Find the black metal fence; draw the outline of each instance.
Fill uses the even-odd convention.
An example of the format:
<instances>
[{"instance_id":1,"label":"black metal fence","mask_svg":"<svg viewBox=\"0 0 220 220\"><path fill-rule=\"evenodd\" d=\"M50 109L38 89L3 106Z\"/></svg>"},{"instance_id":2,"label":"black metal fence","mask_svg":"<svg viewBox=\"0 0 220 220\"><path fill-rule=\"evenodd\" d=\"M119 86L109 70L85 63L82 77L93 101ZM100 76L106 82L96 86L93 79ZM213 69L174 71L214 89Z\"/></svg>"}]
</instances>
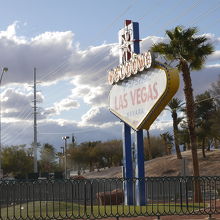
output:
<instances>
[{"instance_id":1,"label":"black metal fence","mask_svg":"<svg viewBox=\"0 0 220 220\"><path fill-rule=\"evenodd\" d=\"M5 180L0 180L0 219L90 219L94 219L111 217L152 216L179 215L207 215L220 214L220 205L218 201L220 197L220 177L153 177L155 178L135 179L86 179L64 180L26 180L22 181L14 180L9 181ZM137 205L136 186L139 180L144 182L144 191L145 205ZM129 182L132 183L133 199L131 203L127 205L124 199L124 185ZM195 181L199 182L202 198L199 202L195 200Z\"/></svg>"}]
</instances>

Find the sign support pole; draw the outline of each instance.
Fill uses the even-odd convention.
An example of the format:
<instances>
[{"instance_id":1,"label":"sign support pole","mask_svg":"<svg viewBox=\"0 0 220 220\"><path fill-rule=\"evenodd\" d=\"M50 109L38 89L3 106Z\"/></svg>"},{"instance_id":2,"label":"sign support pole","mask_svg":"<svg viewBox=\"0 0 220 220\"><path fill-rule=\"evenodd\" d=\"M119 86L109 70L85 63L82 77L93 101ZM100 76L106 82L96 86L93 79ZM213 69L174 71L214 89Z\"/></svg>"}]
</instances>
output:
<instances>
[{"instance_id":1,"label":"sign support pole","mask_svg":"<svg viewBox=\"0 0 220 220\"><path fill-rule=\"evenodd\" d=\"M133 170L132 159L131 140L131 127L125 123L123 121L122 130L123 150L123 178L125 179L124 188L124 197L125 205L132 205L134 204L133 200L134 202L133 181ZM120 62L120 63L124 63L124 62L129 60L131 56L130 52L126 51L128 52L121 54L120 58L119 56ZM126 20L125 23L125 27L126 27L131 24L131 20ZM122 35L121 37L121 33L119 37L119 42L120 42ZM123 37L125 41L126 39L125 33Z\"/></svg>"},{"instance_id":2,"label":"sign support pole","mask_svg":"<svg viewBox=\"0 0 220 220\"><path fill-rule=\"evenodd\" d=\"M131 127L124 123L123 124L123 156L124 160L123 163L125 183L124 189L125 193L125 205L133 205L133 195L134 197L133 188L133 180L132 182L133 174L132 158L131 143ZM144 157L143 134L143 130L139 131L135 132L136 141L135 142L135 150L136 158L135 165L136 163L135 176L137 178L141 178L136 181L136 201L137 205L145 205L145 191L144 174L145 176L144 169ZM127 46L128 51L120 56L120 62L128 61L131 57L132 52L138 54L140 53L139 34L139 22L131 22L131 20L125 20L125 28L132 24L133 26L132 31L133 33L124 33L123 37L125 41L131 42L131 34L133 39L133 46Z\"/></svg>"},{"instance_id":3,"label":"sign support pole","mask_svg":"<svg viewBox=\"0 0 220 220\"><path fill-rule=\"evenodd\" d=\"M145 178L144 159L144 147L143 134L143 130L140 130L135 132L135 149L136 157L135 165L136 163L135 172L135 177L137 178L136 183L136 205L141 206L139 205L144 205L146 204L145 197Z\"/></svg>"},{"instance_id":4,"label":"sign support pole","mask_svg":"<svg viewBox=\"0 0 220 220\"><path fill-rule=\"evenodd\" d=\"M122 131L123 137L123 169L124 173L123 177L125 178L124 193L125 205L133 205L133 171L132 160L131 141L131 128L125 123L123 123L123 127Z\"/></svg>"},{"instance_id":5,"label":"sign support pole","mask_svg":"<svg viewBox=\"0 0 220 220\"><path fill-rule=\"evenodd\" d=\"M119 65L115 68L109 71L108 78L109 84L113 85L109 95L110 111L123 121L123 166L123 177L125 178L124 189L125 193L124 195L125 205L132 205L134 202L138 205L145 205L147 202L146 196L148 192L145 182L144 155L144 150L143 129L149 129L150 126L160 113L170 101L177 91L179 86L179 74L177 68L173 68L156 60L152 62L153 57L150 51L146 53L140 54L139 24L130 20L125 20L125 26L119 32ZM131 128L134 128L135 143L134 150L135 164L132 164L131 139ZM129 181L134 177L137 179L135 184ZM132 170L134 166L136 170Z\"/></svg>"},{"instance_id":6,"label":"sign support pole","mask_svg":"<svg viewBox=\"0 0 220 220\"><path fill-rule=\"evenodd\" d=\"M136 182L136 204L139 205L145 205L145 183L144 178L145 178L144 159L144 150L143 133L143 129L140 130L135 132L135 147L136 159L135 164L136 162L135 173L135 177L138 178ZM137 22L133 22L133 33L135 41L134 42L134 53L138 54L140 53L139 32L139 23Z\"/></svg>"}]
</instances>

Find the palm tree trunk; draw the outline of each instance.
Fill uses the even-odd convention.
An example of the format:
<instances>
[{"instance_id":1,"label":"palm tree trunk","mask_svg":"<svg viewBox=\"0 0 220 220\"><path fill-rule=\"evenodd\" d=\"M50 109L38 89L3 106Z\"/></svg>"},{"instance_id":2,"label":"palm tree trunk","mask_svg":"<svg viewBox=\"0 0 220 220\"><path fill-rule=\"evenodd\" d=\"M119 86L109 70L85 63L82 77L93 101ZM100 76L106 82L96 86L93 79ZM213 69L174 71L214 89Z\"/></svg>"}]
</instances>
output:
<instances>
[{"instance_id":1,"label":"palm tree trunk","mask_svg":"<svg viewBox=\"0 0 220 220\"><path fill-rule=\"evenodd\" d=\"M187 150L191 150L191 147L189 143L188 142L186 143L187 149Z\"/></svg>"},{"instance_id":2,"label":"palm tree trunk","mask_svg":"<svg viewBox=\"0 0 220 220\"><path fill-rule=\"evenodd\" d=\"M178 126L177 117L177 113L175 112L172 113L173 123L173 129L174 137L175 147L176 151L177 159L182 159L182 157L181 152L179 147L178 132Z\"/></svg>"},{"instance_id":3,"label":"palm tree trunk","mask_svg":"<svg viewBox=\"0 0 220 220\"><path fill-rule=\"evenodd\" d=\"M207 151L211 151L211 144L209 140L207 143L208 144L207 149Z\"/></svg>"},{"instance_id":4,"label":"palm tree trunk","mask_svg":"<svg viewBox=\"0 0 220 220\"><path fill-rule=\"evenodd\" d=\"M165 135L162 135L162 139L164 143L165 151L165 155L169 155L168 144L167 145L167 140Z\"/></svg>"},{"instance_id":5,"label":"palm tree trunk","mask_svg":"<svg viewBox=\"0 0 220 220\"><path fill-rule=\"evenodd\" d=\"M214 143L215 149L218 149L218 143L216 138L214 138Z\"/></svg>"},{"instance_id":6,"label":"palm tree trunk","mask_svg":"<svg viewBox=\"0 0 220 220\"><path fill-rule=\"evenodd\" d=\"M149 160L153 159L152 158L151 148L150 135L149 130L147 130L147 137L148 143L147 148Z\"/></svg>"},{"instance_id":7,"label":"palm tree trunk","mask_svg":"<svg viewBox=\"0 0 220 220\"><path fill-rule=\"evenodd\" d=\"M182 75L184 83L184 90L186 105L186 111L188 126L190 142L192 155L193 165L193 173L195 177L198 177L200 176L199 171L199 165L197 151L196 139L195 128L195 124L194 105L194 101L192 85L190 74L190 71L188 65L186 61L182 59L181 61L181 65ZM199 180L196 178L195 180L195 202L199 202L202 200L200 187Z\"/></svg>"},{"instance_id":8,"label":"palm tree trunk","mask_svg":"<svg viewBox=\"0 0 220 220\"><path fill-rule=\"evenodd\" d=\"M206 158L205 149L205 137L203 137L202 142L202 150L203 158Z\"/></svg>"}]
</instances>

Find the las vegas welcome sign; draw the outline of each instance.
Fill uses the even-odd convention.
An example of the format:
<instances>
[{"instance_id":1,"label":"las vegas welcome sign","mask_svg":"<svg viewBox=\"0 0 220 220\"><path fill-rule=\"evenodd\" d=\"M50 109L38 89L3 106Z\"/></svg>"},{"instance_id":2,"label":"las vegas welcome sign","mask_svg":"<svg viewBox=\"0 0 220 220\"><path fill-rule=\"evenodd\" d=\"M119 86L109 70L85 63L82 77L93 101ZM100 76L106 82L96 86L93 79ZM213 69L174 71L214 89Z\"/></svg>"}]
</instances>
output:
<instances>
[{"instance_id":1,"label":"las vegas welcome sign","mask_svg":"<svg viewBox=\"0 0 220 220\"><path fill-rule=\"evenodd\" d=\"M108 78L109 83L113 85L109 95L109 108L111 112L135 130L145 129L149 130L150 126L176 93L179 87L179 75L178 70L161 63L153 60L150 52L149 51L143 54L133 54L131 59L124 64L118 66L112 70L109 71Z\"/></svg>"}]
</instances>

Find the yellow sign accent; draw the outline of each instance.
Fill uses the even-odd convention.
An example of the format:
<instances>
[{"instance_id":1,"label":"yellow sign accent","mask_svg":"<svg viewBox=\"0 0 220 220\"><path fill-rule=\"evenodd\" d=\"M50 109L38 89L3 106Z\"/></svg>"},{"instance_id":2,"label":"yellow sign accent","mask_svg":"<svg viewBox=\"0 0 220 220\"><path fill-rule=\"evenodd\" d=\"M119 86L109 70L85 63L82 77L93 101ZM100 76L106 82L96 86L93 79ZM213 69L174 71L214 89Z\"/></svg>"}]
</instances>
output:
<instances>
[{"instance_id":1,"label":"yellow sign accent","mask_svg":"<svg viewBox=\"0 0 220 220\"><path fill-rule=\"evenodd\" d=\"M138 130L140 129L144 129L149 130L149 129L151 125L156 119L159 115L164 109L171 100L178 90L180 85L179 72L177 68L171 68L162 64L161 64L158 62L155 66L155 68L163 69L165 71L167 79L167 83L166 88L163 94L156 104L153 106L152 106L151 110L144 120L143 121L138 128Z\"/></svg>"},{"instance_id":2,"label":"yellow sign accent","mask_svg":"<svg viewBox=\"0 0 220 220\"><path fill-rule=\"evenodd\" d=\"M113 85L109 95L109 106L110 111L123 121L133 128L135 130L145 129L149 129L151 125L176 93L179 87L179 74L178 69L170 67L159 62L155 61L153 67L148 70L145 70L140 73L118 83Z\"/></svg>"}]
</instances>

